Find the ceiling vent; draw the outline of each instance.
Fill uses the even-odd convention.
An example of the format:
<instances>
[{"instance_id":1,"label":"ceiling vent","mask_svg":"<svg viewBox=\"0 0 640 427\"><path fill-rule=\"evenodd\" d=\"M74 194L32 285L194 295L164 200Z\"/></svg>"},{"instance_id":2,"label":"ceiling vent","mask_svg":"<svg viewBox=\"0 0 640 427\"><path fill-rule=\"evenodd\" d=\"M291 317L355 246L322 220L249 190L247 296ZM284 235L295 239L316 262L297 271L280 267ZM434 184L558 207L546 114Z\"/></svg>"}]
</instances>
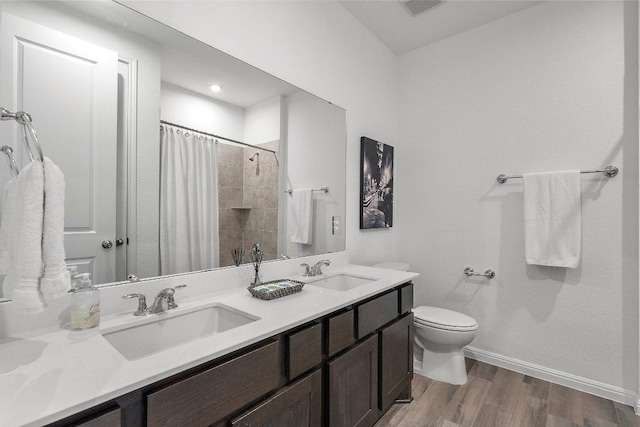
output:
<instances>
[{"instance_id":1,"label":"ceiling vent","mask_svg":"<svg viewBox=\"0 0 640 427\"><path fill-rule=\"evenodd\" d=\"M442 3L444 0L401 0L401 2L407 10L412 16L416 16Z\"/></svg>"}]
</instances>

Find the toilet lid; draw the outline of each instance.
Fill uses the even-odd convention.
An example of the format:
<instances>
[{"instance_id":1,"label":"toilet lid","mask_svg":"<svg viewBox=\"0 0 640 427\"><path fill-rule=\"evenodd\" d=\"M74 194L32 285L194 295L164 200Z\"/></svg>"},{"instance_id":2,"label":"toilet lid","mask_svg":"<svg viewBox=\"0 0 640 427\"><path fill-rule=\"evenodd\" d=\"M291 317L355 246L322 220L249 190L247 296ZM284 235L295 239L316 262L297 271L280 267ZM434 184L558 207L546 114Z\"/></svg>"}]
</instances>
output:
<instances>
[{"instance_id":1,"label":"toilet lid","mask_svg":"<svg viewBox=\"0 0 640 427\"><path fill-rule=\"evenodd\" d=\"M478 323L472 318L464 314L442 308L427 306L421 306L414 309L414 321L417 323L441 329L462 330L470 330L477 329Z\"/></svg>"}]
</instances>

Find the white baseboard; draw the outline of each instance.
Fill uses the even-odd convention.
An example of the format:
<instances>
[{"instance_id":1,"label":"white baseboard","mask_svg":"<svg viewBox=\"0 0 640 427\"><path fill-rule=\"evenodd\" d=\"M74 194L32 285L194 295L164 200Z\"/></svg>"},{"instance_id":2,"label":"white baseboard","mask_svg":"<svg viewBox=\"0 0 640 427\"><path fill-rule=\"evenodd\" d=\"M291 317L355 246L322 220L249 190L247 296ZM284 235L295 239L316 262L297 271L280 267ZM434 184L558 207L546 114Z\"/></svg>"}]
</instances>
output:
<instances>
[{"instance_id":1,"label":"white baseboard","mask_svg":"<svg viewBox=\"0 0 640 427\"><path fill-rule=\"evenodd\" d=\"M640 399L637 399L635 391L628 390L570 374L490 352L472 347L468 346L464 348L464 353L466 357L507 369L557 384L632 406L637 414L640 415Z\"/></svg>"}]
</instances>

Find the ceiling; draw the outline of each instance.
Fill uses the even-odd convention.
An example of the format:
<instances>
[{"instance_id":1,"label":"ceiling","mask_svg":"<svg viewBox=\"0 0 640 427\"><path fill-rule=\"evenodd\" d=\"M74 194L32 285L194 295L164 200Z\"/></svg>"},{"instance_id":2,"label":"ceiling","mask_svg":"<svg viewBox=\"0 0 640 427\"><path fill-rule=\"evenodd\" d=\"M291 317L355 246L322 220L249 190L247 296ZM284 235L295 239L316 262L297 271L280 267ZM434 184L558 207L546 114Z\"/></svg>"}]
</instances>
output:
<instances>
[{"instance_id":1,"label":"ceiling","mask_svg":"<svg viewBox=\"0 0 640 427\"><path fill-rule=\"evenodd\" d=\"M399 0L343 0L338 2L346 9L393 52L399 55L465 31L538 4L543 1L511 0L452 0L446 1L422 13L412 17Z\"/></svg>"}]
</instances>

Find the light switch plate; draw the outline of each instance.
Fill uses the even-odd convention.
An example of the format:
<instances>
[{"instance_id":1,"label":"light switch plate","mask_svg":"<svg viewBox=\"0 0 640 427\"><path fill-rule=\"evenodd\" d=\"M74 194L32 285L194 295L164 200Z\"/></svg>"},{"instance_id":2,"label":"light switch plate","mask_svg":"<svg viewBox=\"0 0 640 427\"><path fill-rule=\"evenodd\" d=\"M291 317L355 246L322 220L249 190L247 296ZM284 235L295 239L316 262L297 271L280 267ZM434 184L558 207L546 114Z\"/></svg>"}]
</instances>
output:
<instances>
[{"instance_id":1,"label":"light switch plate","mask_svg":"<svg viewBox=\"0 0 640 427\"><path fill-rule=\"evenodd\" d=\"M341 234L341 217L339 216L332 216L332 234L335 235Z\"/></svg>"}]
</instances>

